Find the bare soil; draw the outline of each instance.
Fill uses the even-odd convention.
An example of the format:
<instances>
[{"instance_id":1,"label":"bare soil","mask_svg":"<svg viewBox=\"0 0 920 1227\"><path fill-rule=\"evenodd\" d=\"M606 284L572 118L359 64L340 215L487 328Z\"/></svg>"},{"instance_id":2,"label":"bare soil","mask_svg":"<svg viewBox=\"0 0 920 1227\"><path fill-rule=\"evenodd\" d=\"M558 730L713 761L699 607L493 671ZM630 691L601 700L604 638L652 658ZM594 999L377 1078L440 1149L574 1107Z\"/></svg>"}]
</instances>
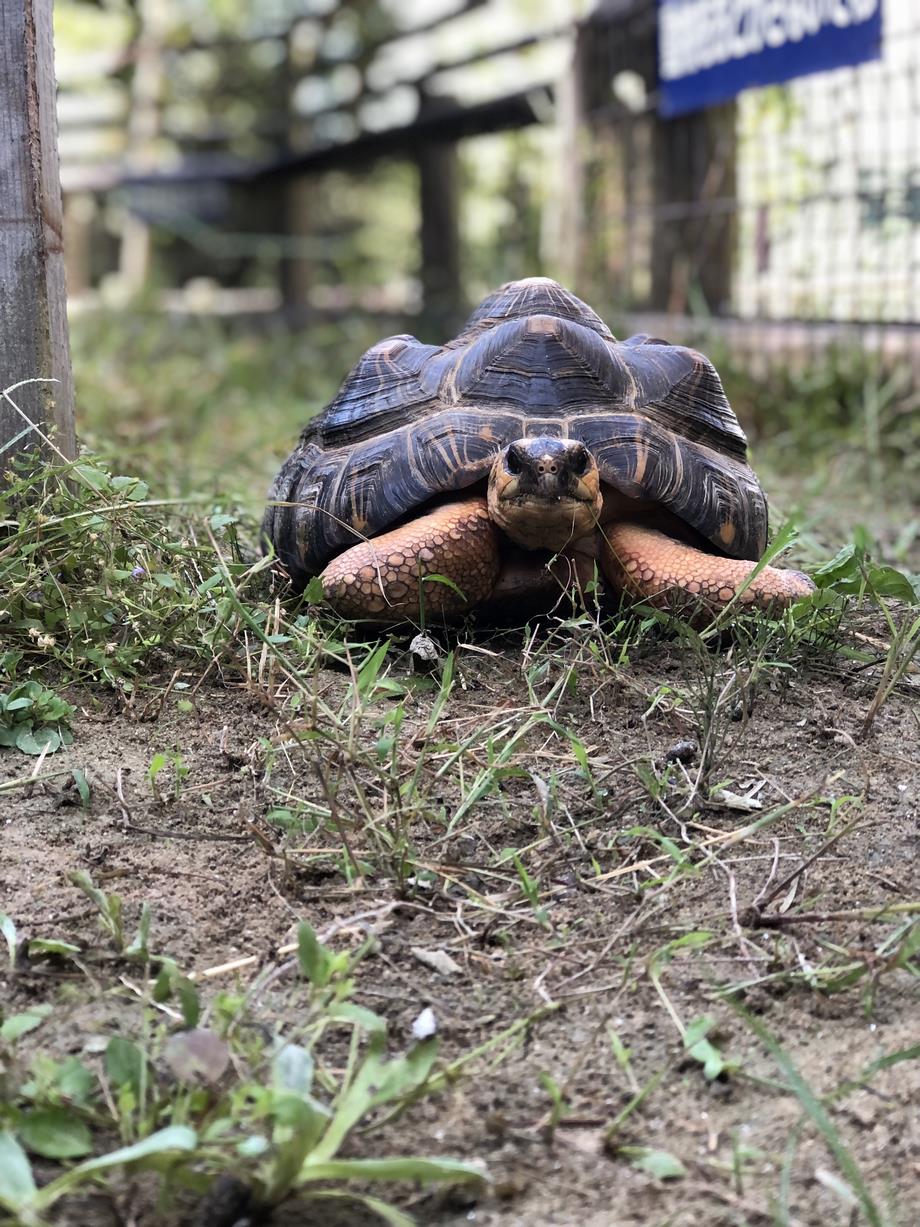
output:
<instances>
[{"instance_id":1,"label":"bare soil","mask_svg":"<svg viewBox=\"0 0 920 1227\"><path fill-rule=\"evenodd\" d=\"M449 1090L415 1105L395 1123L351 1141L351 1153L434 1153L482 1160L492 1180L482 1193L403 1192L399 1200L424 1224L716 1227L784 1223L813 1227L868 1222L848 1195L840 1168L764 1044L718 991L721 985L750 984L733 996L775 1036L816 1096L828 1096L851 1079L858 1085L825 1104L881 1211L904 1227L920 1220L920 1062L906 1059L859 1082L866 1066L920 1041L917 978L891 965L882 943L905 922L895 914L875 921L863 909L920 900L920 724L913 678L884 704L867 736L861 726L879 681L879 668L826 660L760 687L745 712L718 713L705 802L675 821L680 789L654 801L635 764L662 765L675 743L707 736L691 701L673 699L697 665L662 641L582 687L564 689L552 712L558 728L542 724L522 738L506 775L493 781L447 835L443 821L488 764L487 746L471 743L462 777L436 756L425 770L425 803L406 817L416 865L433 871L399 891L380 868L349 886L334 829L283 830L265 816L295 799L325 805L322 772L292 741L276 692L233 677L197 691L191 713L177 710L178 691L127 708L110 695L79 693L74 745L44 766L83 768L93 788L90 809L80 808L65 776L0 800L0 904L25 936L66 938L97 954L84 965L36 963L0 981L8 1010L47 1000L58 1006L33 1043L59 1056L128 1026L134 969L107 954L92 905L66 878L76 868L123 898L130 927L145 900L154 908L151 947L197 973L251 955L252 963L213 979L218 988L250 984L305 918L335 946L356 945L370 930L378 948L361 966L358 1000L388 1017L394 1050L407 1044L412 1021L426 1005L437 1014L443 1060L450 1063L524 1018L533 1020L499 1053L475 1061ZM506 713L525 708L526 646L513 635L458 651L458 681L433 735L458 745ZM117 1202L81 1201L62 1210L59 1222L166 1223L141 1185ZM717 1020L710 1038L737 1069L708 1081L677 1029L708 1012ZM412 772L434 695L410 694L401 735L403 772ZM263 1008L280 1027L296 1017L301 986L292 970L279 975ZM623 1146L667 1151L685 1165L683 1177L663 1180L637 1168ZM154 753L177 750L189 771L176 798L165 769L155 796L146 772ZM356 857L366 848L361 814L344 793L339 818ZM539 887L541 913L528 902L502 849L514 847ZM745 812L710 797L719 782L763 807ZM567 730L577 730L592 767L594 789L577 768ZM656 1074L662 1079L608 1139L612 1120ZM327 700L346 693L348 677L331 669L318 675ZM31 762L11 751L0 758L3 779L24 774ZM669 942L702 930L709 941L654 959ZM289 1205L275 1216L278 1223L318 1222L310 1208ZM543 1073L561 1090L565 1112L554 1123ZM449 955L456 969L437 972L418 952ZM372 748L381 727L364 719L358 736ZM628 1071L613 1053L611 1029L629 1052ZM409 675L408 657L396 650L393 677ZM848 985L828 968L863 967ZM756 819L789 802L789 809L754 831ZM758 898L770 928L751 910ZM175 1221L197 1221L188 1207Z\"/></svg>"}]
</instances>

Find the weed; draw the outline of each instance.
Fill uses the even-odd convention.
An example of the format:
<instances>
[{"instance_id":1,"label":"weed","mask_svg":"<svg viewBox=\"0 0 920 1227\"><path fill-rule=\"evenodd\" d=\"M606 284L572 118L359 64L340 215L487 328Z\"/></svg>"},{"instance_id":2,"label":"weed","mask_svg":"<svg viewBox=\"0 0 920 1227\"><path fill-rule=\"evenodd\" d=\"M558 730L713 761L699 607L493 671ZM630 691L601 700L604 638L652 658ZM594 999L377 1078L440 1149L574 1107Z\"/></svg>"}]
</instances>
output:
<instances>
[{"instance_id":1,"label":"weed","mask_svg":"<svg viewBox=\"0 0 920 1227\"><path fill-rule=\"evenodd\" d=\"M177 505L150 498L146 484L134 478L113 476L99 461L86 456L76 465L35 467L34 458L20 459L0 495L0 517L7 529L0 546L0 586L4 594L2 621L5 642L29 669L52 667L68 679L105 681L131 690L135 674L163 663L169 651L194 659L209 659L233 640L233 626L228 624L223 589L226 573L241 578L248 569L238 561L215 575L210 549L196 544L192 518Z\"/></svg>"},{"instance_id":2,"label":"weed","mask_svg":"<svg viewBox=\"0 0 920 1227\"><path fill-rule=\"evenodd\" d=\"M10 746L30 755L49 754L73 742L73 736L69 723L75 709L54 691L35 680L19 683L6 693L0 693L0 746Z\"/></svg>"},{"instance_id":3,"label":"weed","mask_svg":"<svg viewBox=\"0 0 920 1227\"><path fill-rule=\"evenodd\" d=\"M316 1199L350 1197L383 1215L390 1223L409 1224L410 1218L372 1194L350 1189L350 1183L480 1181L481 1169L445 1159L415 1157L343 1158L338 1154L351 1135L382 1112L387 1116L426 1093L438 1052L436 1036L418 1040L402 1055L388 1058L385 1020L353 1002L353 974L368 945L354 954L334 952L304 923L298 929L297 963L307 986L307 1007L294 1036L268 1035L256 1045L245 1022L246 999L214 1003L219 1029L197 1026L204 1007L195 989L165 960L151 1000L162 1003L181 990L185 1030L172 1031L144 1015L142 1044L119 1034L108 1040L101 1065L91 1066L73 1058L59 1064L36 1058L29 1070L21 1070L15 1044L49 1018L51 1006L5 1020L1 1037L16 1079L0 1121L0 1205L27 1227L40 1224L55 1203L85 1182L96 1182L112 1169L129 1167L158 1173L168 1194L189 1188L202 1196L217 1177L231 1173L253 1206L267 1209L295 1195ZM48 1160L84 1159L39 1189L32 1174L28 1152ZM121 909L88 882L79 883L97 903L112 937L121 942ZM326 1035L348 1033L345 1067L334 1071L323 1059ZM90 1159L82 1158L96 1145L95 1134L115 1126L124 1145ZM146 944L148 922L142 948L126 948L125 955L150 959Z\"/></svg>"}]
</instances>

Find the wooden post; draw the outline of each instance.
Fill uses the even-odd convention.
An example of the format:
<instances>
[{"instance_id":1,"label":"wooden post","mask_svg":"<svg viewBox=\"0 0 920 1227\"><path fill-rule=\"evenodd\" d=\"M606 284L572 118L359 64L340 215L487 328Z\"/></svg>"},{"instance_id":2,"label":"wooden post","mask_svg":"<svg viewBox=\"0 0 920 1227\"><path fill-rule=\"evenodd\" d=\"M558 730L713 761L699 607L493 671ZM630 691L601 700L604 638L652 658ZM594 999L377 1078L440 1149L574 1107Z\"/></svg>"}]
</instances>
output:
<instances>
[{"instance_id":1,"label":"wooden post","mask_svg":"<svg viewBox=\"0 0 920 1227\"><path fill-rule=\"evenodd\" d=\"M429 329L441 342L451 335L463 312L460 266L459 216L459 171L457 145L452 142L423 141L418 148L415 156L419 172L421 277L424 312Z\"/></svg>"},{"instance_id":2,"label":"wooden post","mask_svg":"<svg viewBox=\"0 0 920 1227\"><path fill-rule=\"evenodd\" d=\"M655 232L652 274L652 309L685 314L694 307L693 294L698 293L709 313L722 314L731 300L734 244L734 213L724 205L735 196L736 112L734 102L655 124Z\"/></svg>"},{"instance_id":3,"label":"wooden post","mask_svg":"<svg viewBox=\"0 0 920 1227\"><path fill-rule=\"evenodd\" d=\"M128 150L127 163L134 172L152 171L156 161L155 146L162 127L161 103L165 80L163 46L169 25L169 10L164 0L140 0L137 9L138 31L133 45L134 69L131 81L130 105L127 128ZM124 290L133 295L141 294L150 276L151 253L151 233L148 223L126 208L122 221L119 261L119 275Z\"/></svg>"},{"instance_id":4,"label":"wooden post","mask_svg":"<svg viewBox=\"0 0 920 1227\"><path fill-rule=\"evenodd\" d=\"M53 432L55 446L69 459L76 454L72 378L67 324L62 211L58 157L51 0L0 0L0 279L0 391L27 379L57 380L27 384L8 394L22 412L15 409L6 396L0 397L0 474L13 452L33 447L40 442L29 422L46 435Z\"/></svg>"},{"instance_id":5,"label":"wooden post","mask_svg":"<svg viewBox=\"0 0 920 1227\"><path fill-rule=\"evenodd\" d=\"M584 91L584 38L577 33L572 43L568 70L561 79L557 92L557 128L559 144L558 180L554 187L557 210L553 263L561 281L575 292L588 295L595 287L585 284L585 147L588 140Z\"/></svg>"},{"instance_id":6,"label":"wooden post","mask_svg":"<svg viewBox=\"0 0 920 1227\"><path fill-rule=\"evenodd\" d=\"M607 123L608 139L619 142L623 169L622 245L616 259L626 271L625 303L627 307L684 313L703 305L712 313L723 312L731 300L734 253L733 203L735 192L735 109L734 102L666 121L639 105L634 111L611 92L621 74L639 74L650 97L657 88L657 8L655 0L606 0L579 28L583 93L590 124ZM591 215L587 226L596 230L606 219Z\"/></svg>"},{"instance_id":7,"label":"wooden post","mask_svg":"<svg viewBox=\"0 0 920 1227\"><path fill-rule=\"evenodd\" d=\"M304 254L312 232L315 185L311 176L294 174L269 189L269 209L276 209L279 216L270 220L269 227L278 230L285 238L303 241L304 246L298 251L293 244L282 253L278 266L278 281L282 305L286 312L294 317L307 311L316 271ZM279 108L287 113L289 120L283 144L279 152L283 157L310 147L312 135L310 123L296 114L294 107L295 88L304 68L299 67L295 46L296 24L287 32L285 60L278 74Z\"/></svg>"}]
</instances>

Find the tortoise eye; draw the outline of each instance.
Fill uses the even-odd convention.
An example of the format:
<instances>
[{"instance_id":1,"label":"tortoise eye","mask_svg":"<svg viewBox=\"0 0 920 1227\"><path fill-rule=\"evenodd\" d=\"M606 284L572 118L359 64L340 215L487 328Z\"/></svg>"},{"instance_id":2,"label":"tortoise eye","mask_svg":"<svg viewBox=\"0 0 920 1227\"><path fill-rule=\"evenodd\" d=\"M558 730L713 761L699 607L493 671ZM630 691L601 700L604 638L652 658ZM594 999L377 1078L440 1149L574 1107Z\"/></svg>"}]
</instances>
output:
<instances>
[{"instance_id":1,"label":"tortoise eye","mask_svg":"<svg viewBox=\"0 0 920 1227\"><path fill-rule=\"evenodd\" d=\"M506 458L506 467L511 474L517 474L521 472L522 467L521 460L516 448L513 446L509 448Z\"/></svg>"},{"instance_id":2,"label":"tortoise eye","mask_svg":"<svg viewBox=\"0 0 920 1227\"><path fill-rule=\"evenodd\" d=\"M578 476L584 475L590 467L590 454L587 449L582 447L573 450L571 461L571 468L573 473Z\"/></svg>"}]
</instances>

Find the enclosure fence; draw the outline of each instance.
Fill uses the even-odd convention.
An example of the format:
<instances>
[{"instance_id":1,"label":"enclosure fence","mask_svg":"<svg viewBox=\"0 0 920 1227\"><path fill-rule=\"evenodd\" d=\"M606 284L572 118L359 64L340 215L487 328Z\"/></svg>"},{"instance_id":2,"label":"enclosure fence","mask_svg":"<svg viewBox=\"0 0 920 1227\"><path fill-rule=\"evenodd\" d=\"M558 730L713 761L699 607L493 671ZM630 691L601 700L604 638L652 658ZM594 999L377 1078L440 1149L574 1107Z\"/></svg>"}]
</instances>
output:
<instances>
[{"instance_id":1,"label":"enclosure fence","mask_svg":"<svg viewBox=\"0 0 920 1227\"><path fill-rule=\"evenodd\" d=\"M65 202L73 233L90 196L98 219L111 199L169 240L196 249L189 266L220 279L267 254L277 262L279 293L323 294L308 266L337 236L310 230L309 210L318 206L302 186L335 172L361 173L376 162L405 161L418 168L418 261L414 275L423 293L463 299L457 201L472 190L454 163L484 133L543 128L563 155L549 155L542 179L551 183L539 205L563 216L562 236L553 250L524 231L548 228L537 218L520 222L522 272L560 272L599 306L637 319L704 320L763 349L858 336L887 354L920 358L920 7L918 0L883 0L883 43L879 60L744 92L735 101L666 121L657 110L657 6L655 0L600 0L588 9L569 4L547 25L507 25L509 6L501 0L468 0L418 25L418 33L353 50L350 73L322 47L299 63L300 27L232 49L252 66L271 49L287 76L266 101L283 141L264 136L265 116L236 145L189 104L168 100L171 83L215 51L199 45L172 51L159 85L166 117L194 116L174 150L186 158L176 166L153 160L148 185L137 184L137 157L109 160L104 176L68 159L69 140L63 142ZM234 115L232 74L222 75L222 114ZM477 20L473 52L451 35ZM94 266L80 278L91 283L99 267L97 242ZM418 296L405 294L407 312L418 307ZM544 268L531 268L535 250L541 250ZM161 139L169 125L148 120ZM250 75L247 107L258 93ZM487 45L492 11L495 46ZM289 276L298 260L302 277Z\"/></svg>"},{"instance_id":2,"label":"enclosure fence","mask_svg":"<svg viewBox=\"0 0 920 1227\"><path fill-rule=\"evenodd\" d=\"M887 353L917 352L920 315L920 6L911 0L884 0L882 58L742 93L735 102L666 122L656 116L655 4L603 5L581 38L584 105L594 139L589 178L596 238L586 260L619 286L626 311L712 317L739 333L752 321L784 325L759 334L808 336L817 342L848 335L854 325Z\"/></svg>"}]
</instances>

